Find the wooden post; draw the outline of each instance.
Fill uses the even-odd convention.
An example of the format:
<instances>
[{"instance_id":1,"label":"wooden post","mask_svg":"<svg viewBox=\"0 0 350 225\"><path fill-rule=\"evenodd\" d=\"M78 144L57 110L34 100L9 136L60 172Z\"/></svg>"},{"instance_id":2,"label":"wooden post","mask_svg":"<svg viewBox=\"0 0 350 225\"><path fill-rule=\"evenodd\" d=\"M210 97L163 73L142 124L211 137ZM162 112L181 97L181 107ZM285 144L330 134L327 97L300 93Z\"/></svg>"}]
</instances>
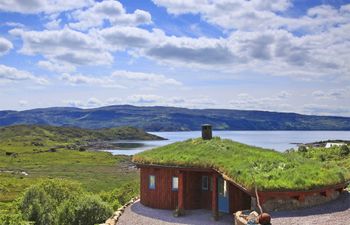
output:
<instances>
[{"instance_id":1,"label":"wooden post","mask_svg":"<svg viewBox=\"0 0 350 225\"><path fill-rule=\"evenodd\" d=\"M176 216L179 216L184 215L184 172L180 171L178 177L178 208L176 210Z\"/></svg>"},{"instance_id":2,"label":"wooden post","mask_svg":"<svg viewBox=\"0 0 350 225\"><path fill-rule=\"evenodd\" d=\"M213 184L212 185L212 211L214 221L219 219L218 206L218 179L216 174L214 173L213 172L212 180Z\"/></svg>"}]
</instances>

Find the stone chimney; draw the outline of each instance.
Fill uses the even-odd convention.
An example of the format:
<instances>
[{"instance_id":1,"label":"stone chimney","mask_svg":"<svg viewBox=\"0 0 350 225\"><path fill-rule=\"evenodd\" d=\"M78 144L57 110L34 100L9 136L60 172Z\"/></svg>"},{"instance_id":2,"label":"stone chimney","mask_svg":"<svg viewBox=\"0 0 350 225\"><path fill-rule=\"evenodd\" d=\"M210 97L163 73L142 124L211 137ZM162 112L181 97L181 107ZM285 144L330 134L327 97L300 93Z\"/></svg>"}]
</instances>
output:
<instances>
[{"instance_id":1,"label":"stone chimney","mask_svg":"<svg viewBox=\"0 0 350 225\"><path fill-rule=\"evenodd\" d=\"M209 124L203 124L202 127L202 139L207 140L213 139L212 138L212 126Z\"/></svg>"}]
</instances>

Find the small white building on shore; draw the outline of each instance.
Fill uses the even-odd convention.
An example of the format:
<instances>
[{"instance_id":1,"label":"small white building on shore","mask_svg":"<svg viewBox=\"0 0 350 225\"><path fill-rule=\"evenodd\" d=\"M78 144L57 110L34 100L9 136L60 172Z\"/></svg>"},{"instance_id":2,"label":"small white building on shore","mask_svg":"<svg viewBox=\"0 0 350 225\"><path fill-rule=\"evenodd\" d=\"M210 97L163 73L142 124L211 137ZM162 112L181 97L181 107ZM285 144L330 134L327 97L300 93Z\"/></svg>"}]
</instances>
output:
<instances>
[{"instance_id":1,"label":"small white building on shore","mask_svg":"<svg viewBox=\"0 0 350 225\"><path fill-rule=\"evenodd\" d=\"M325 146L325 148L330 148L334 146L339 146L346 145L346 143L342 142L327 142Z\"/></svg>"}]
</instances>

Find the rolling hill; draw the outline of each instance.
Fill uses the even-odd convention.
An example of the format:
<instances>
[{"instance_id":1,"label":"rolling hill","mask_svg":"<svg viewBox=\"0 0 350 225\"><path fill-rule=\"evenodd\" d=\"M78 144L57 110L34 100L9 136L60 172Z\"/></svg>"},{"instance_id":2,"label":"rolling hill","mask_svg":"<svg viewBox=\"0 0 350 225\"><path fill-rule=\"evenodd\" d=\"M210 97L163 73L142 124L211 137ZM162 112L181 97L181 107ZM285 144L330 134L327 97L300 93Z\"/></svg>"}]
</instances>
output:
<instances>
[{"instance_id":1,"label":"rolling hill","mask_svg":"<svg viewBox=\"0 0 350 225\"><path fill-rule=\"evenodd\" d=\"M0 126L6 126L20 124L34 124L60 126L69 126L94 129L99 128L106 128L124 126L130 126L140 128L149 131L168 131L199 130L202 123L209 123L213 125L214 129L221 130L350 130L350 117L321 116L304 115L293 113L285 113L261 111L218 109L192 109L172 107L163 107L159 106L149 107L140 107L129 105L117 105L90 109L85 109L65 107L59 107L36 109L21 111L0 111Z\"/></svg>"}]
</instances>

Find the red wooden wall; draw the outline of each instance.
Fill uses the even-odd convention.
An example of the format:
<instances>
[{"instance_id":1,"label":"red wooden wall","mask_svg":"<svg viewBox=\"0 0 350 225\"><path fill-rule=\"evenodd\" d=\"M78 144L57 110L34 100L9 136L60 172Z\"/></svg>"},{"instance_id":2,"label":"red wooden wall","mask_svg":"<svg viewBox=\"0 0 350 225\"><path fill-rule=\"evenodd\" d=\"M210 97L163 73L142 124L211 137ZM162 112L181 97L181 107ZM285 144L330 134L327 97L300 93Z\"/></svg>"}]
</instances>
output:
<instances>
[{"instance_id":1,"label":"red wooden wall","mask_svg":"<svg viewBox=\"0 0 350 225\"><path fill-rule=\"evenodd\" d=\"M212 191L210 185L211 176L218 173L214 171L208 172L185 170L174 168L150 167L141 167L141 188L140 192L141 196L141 203L146 206L162 209L176 209L178 202L178 192L172 190L172 177L177 176L180 172L184 174L184 209L211 209L212 205ZM229 182L229 191L230 213L244 209L250 209L250 196ZM209 180L209 190L202 190L202 176L208 176ZM153 190L149 188L149 176L154 174L156 182L156 188Z\"/></svg>"},{"instance_id":2,"label":"red wooden wall","mask_svg":"<svg viewBox=\"0 0 350 225\"><path fill-rule=\"evenodd\" d=\"M140 175L141 177L140 187L141 203L146 206L154 208L165 209L175 209L177 206L178 192L172 190L172 176L178 176L180 171L177 169L167 168L163 168L141 167ZM204 172L200 172L182 171L184 174L184 199L185 209L198 209L202 208L211 209L211 190L202 190L201 185L202 179L201 181L203 175L210 177L212 173ZM154 174L156 182L156 188L153 190L149 188L149 176Z\"/></svg>"},{"instance_id":3,"label":"red wooden wall","mask_svg":"<svg viewBox=\"0 0 350 225\"><path fill-rule=\"evenodd\" d=\"M141 180L140 185L140 200L143 205L148 206L153 208L166 209L175 209L177 205L178 192L171 189L172 179L173 176L177 176L176 170L172 169L165 169L146 167L142 167L140 171ZM156 185L155 190L149 189L149 175L155 175Z\"/></svg>"},{"instance_id":4,"label":"red wooden wall","mask_svg":"<svg viewBox=\"0 0 350 225\"><path fill-rule=\"evenodd\" d=\"M230 214L240 210L250 209L251 207L251 196L241 190L231 183L229 183L229 206L229 210Z\"/></svg>"}]
</instances>

